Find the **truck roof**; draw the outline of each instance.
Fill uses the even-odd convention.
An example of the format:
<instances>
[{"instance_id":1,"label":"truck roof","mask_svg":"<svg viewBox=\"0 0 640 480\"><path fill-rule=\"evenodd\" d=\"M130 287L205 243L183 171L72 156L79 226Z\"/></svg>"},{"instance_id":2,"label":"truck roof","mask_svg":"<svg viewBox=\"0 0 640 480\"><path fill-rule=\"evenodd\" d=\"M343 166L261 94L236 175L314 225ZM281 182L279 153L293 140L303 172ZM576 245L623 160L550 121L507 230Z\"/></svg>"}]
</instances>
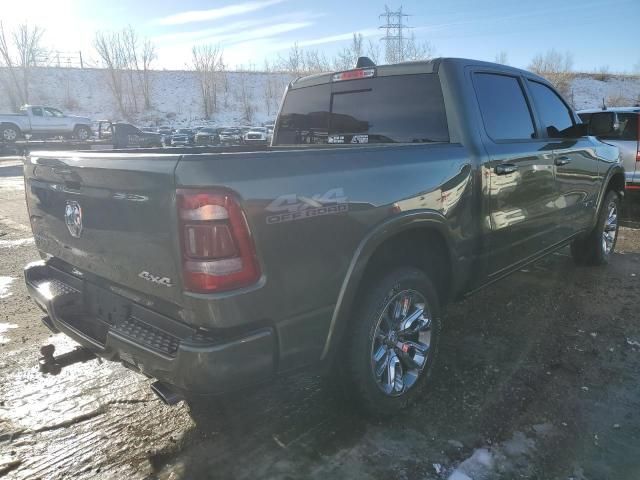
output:
<instances>
[{"instance_id":1,"label":"truck roof","mask_svg":"<svg viewBox=\"0 0 640 480\"><path fill-rule=\"evenodd\" d=\"M450 65L464 68L468 66L481 67L486 67L492 70L497 70L518 75L526 75L547 83L547 80L531 72L513 67L495 63L463 58L447 57L440 57L429 60L406 62L396 64L380 65L373 67L364 67L364 69L369 68L376 68L376 76L403 75L425 73L437 73L441 65ZM300 88L328 83L331 81L334 72L329 72L300 77L292 82L290 88Z\"/></svg>"},{"instance_id":2,"label":"truck roof","mask_svg":"<svg viewBox=\"0 0 640 480\"><path fill-rule=\"evenodd\" d=\"M604 112L606 111L620 113L626 112L627 113L631 113L635 112L640 113L640 106L636 106L634 107L616 107L596 108L580 110L577 112L578 114L585 113L591 113Z\"/></svg>"}]
</instances>

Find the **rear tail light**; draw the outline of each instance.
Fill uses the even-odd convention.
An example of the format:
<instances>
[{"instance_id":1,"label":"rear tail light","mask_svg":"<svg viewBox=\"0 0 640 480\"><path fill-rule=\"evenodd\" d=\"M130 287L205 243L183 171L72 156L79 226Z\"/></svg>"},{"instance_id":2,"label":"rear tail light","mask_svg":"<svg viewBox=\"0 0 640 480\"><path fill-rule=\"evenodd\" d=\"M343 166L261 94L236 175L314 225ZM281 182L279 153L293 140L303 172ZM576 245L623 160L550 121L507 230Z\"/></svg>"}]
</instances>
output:
<instances>
[{"instance_id":1,"label":"rear tail light","mask_svg":"<svg viewBox=\"0 0 640 480\"><path fill-rule=\"evenodd\" d=\"M181 189L177 191L177 200L180 228L184 285L186 290L201 293L209 293L225 291L251 285L260 278L260 269L257 261L255 249L244 213L232 192Z\"/></svg>"}]
</instances>

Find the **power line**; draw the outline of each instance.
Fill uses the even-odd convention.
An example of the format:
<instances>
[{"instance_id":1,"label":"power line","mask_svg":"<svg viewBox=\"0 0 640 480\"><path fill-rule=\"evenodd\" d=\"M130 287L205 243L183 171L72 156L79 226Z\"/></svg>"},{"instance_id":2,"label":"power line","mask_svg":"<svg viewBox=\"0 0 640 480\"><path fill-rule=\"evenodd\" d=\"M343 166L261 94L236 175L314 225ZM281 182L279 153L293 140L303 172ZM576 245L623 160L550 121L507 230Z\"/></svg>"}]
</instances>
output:
<instances>
[{"instance_id":1,"label":"power line","mask_svg":"<svg viewBox=\"0 0 640 480\"><path fill-rule=\"evenodd\" d=\"M406 25L405 21L410 15L403 12L402 5L397 11L391 11L387 5L385 5L385 12L379 15L379 19L386 19L386 23L378 28L385 30L385 35L381 40L385 42L385 60L389 63L397 63L405 60L405 38L406 40L405 30L412 28Z\"/></svg>"}]
</instances>

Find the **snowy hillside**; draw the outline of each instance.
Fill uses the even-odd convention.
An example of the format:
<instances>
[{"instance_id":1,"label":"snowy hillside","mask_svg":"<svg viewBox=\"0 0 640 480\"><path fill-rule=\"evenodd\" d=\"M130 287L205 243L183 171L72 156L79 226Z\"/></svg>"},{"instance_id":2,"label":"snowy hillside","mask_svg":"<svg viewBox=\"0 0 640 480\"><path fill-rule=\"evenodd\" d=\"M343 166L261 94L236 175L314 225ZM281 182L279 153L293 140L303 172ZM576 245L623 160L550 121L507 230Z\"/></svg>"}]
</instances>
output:
<instances>
[{"instance_id":1,"label":"snowy hillside","mask_svg":"<svg viewBox=\"0 0 640 480\"><path fill-rule=\"evenodd\" d=\"M106 119L121 119L108 83L108 71L100 69L48 68L33 69L29 103L50 105L72 114L87 116L95 120ZM231 72L226 74L226 81L221 81L218 91L218 109L210 122L221 126L251 123L255 124L274 119L284 90L293 76L286 74L272 74L248 72L240 73ZM142 126L168 124L166 125L200 124L203 114L199 83L195 71L152 71L151 76L151 94L152 108L146 111L142 108L132 115L132 120ZM8 97L0 93L0 112L11 111ZM247 102L251 108L251 118L247 120L246 109Z\"/></svg>"},{"instance_id":2,"label":"snowy hillside","mask_svg":"<svg viewBox=\"0 0 640 480\"><path fill-rule=\"evenodd\" d=\"M632 106L640 103L640 77L618 76L612 75L605 81L598 80L592 75L583 75L578 75L573 79L571 88L573 97L568 99L573 102L575 109L597 108L602 106L603 98L608 106Z\"/></svg>"},{"instance_id":3,"label":"snowy hillside","mask_svg":"<svg viewBox=\"0 0 640 480\"><path fill-rule=\"evenodd\" d=\"M30 103L51 105L70 113L88 116L93 119L121 119L107 81L107 70L96 69L52 68L36 68L32 74ZM255 72L226 73L226 83L220 86L218 96L218 109L210 123L222 126L252 123L257 124L274 118L284 89L293 76L286 74L271 74ZM169 125L202 124L202 105L198 81L195 71L152 71L151 76L152 109L132 114L132 120L142 126L164 124ZM598 80L592 75L578 74L573 80L569 99L577 109L600 107L604 98L609 105L619 104L632 105L640 103L640 78L626 77L612 75L605 81ZM0 111L9 111L10 107L7 96L0 93ZM247 102L250 106L251 114L248 120L246 111Z\"/></svg>"}]
</instances>

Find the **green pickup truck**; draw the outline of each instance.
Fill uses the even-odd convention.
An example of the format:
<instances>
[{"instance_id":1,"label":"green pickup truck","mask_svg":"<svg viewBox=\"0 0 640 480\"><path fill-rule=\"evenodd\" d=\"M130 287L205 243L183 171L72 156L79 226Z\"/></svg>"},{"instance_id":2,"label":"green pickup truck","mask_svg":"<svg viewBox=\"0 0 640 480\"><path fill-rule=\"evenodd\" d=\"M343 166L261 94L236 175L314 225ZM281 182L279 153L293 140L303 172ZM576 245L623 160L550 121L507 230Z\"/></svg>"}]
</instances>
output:
<instances>
[{"instance_id":1,"label":"green pickup truck","mask_svg":"<svg viewBox=\"0 0 640 480\"><path fill-rule=\"evenodd\" d=\"M377 66L365 60L354 70L299 78L287 87L270 146L217 148L206 150L150 149L103 152L33 152L25 161L26 196L33 233L43 261L26 266L25 279L32 298L45 312L44 322L55 332L63 332L100 357L117 361L156 380L151 387L168 403L270 381L276 376L316 366L336 376L369 413L392 414L429 388L429 374L437 353L444 305L569 244L578 264L606 264L616 244L618 207L625 183L618 149L596 139L548 82L532 73L496 64L463 59L443 58L424 62ZM605 112L591 117L602 128L614 120Z\"/></svg>"}]
</instances>

